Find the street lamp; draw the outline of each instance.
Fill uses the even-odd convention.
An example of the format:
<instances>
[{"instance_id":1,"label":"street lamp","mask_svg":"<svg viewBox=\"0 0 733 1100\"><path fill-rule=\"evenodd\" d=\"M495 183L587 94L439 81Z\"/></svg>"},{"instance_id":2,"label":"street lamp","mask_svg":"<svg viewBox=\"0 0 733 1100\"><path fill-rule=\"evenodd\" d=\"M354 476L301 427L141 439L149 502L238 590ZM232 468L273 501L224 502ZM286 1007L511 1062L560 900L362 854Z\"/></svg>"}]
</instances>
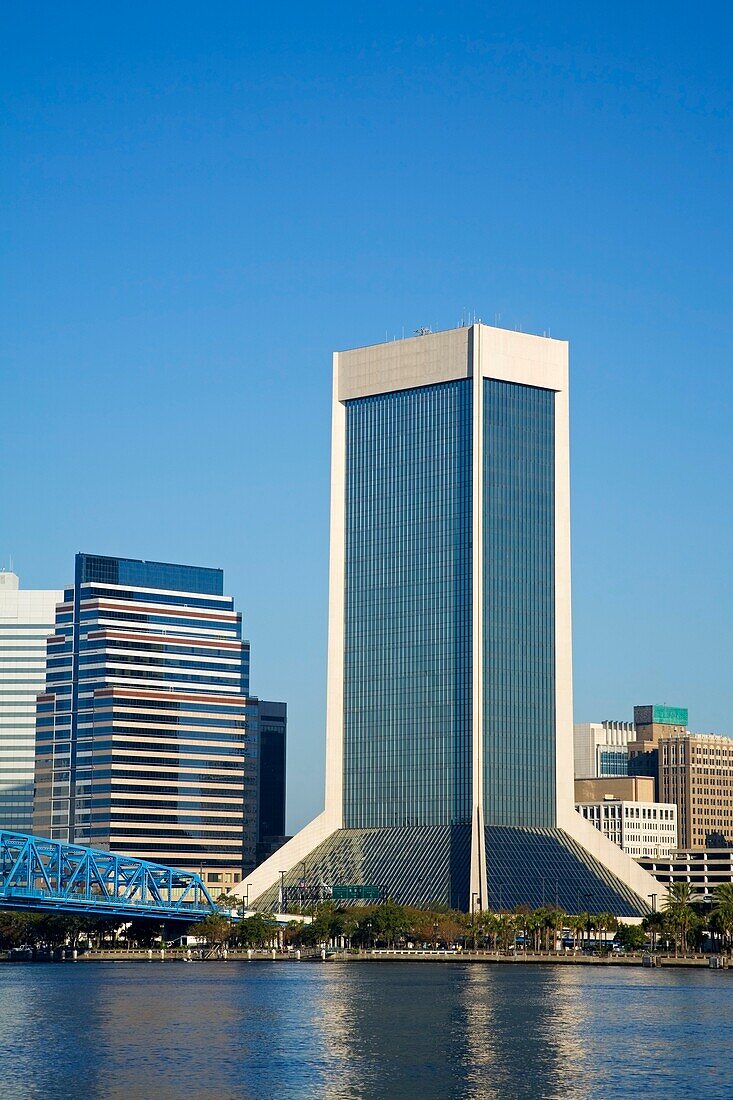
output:
<instances>
[{"instance_id":1,"label":"street lamp","mask_svg":"<svg viewBox=\"0 0 733 1100\"><path fill-rule=\"evenodd\" d=\"M476 906L475 901L480 895L476 892L472 892L471 899L471 908L472 940L473 940L472 945L474 952L476 949L477 932L476 925Z\"/></svg>"},{"instance_id":2,"label":"street lamp","mask_svg":"<svg viewBox=\"0 0 733 1100\"><path fill-rule=\"evenodd\" d=\"M656 922L653 920L651 930L651 948L654 953L656 947ZM651 894L647 895L651 900L652 904L652 915L656 914L657 910L657 896L656 892Z\"/></svg>"},{"instance_id":3,"label":"street lamp","mask_svg":"<svg viewBox=\"0 0 733 1100\"><path fill-rule=\"evenodd\" d=\"M589 892L585 892L583 896L587 903L587 931L588 945L590 949L590 946L591 916L590 911L590 901L593 895Z\"/></svg>"},{"instance_id":4,"label":"street lamp","mask_svg":"<svg viewBox=\"0 0 733 1100\"><path fill-rule=\"evenodd\" d=\"M301 863L303 871L302 877L301 894L301 914L305 906L306 884L306 862L304 859Z\"/></svg>"}]
</instances>

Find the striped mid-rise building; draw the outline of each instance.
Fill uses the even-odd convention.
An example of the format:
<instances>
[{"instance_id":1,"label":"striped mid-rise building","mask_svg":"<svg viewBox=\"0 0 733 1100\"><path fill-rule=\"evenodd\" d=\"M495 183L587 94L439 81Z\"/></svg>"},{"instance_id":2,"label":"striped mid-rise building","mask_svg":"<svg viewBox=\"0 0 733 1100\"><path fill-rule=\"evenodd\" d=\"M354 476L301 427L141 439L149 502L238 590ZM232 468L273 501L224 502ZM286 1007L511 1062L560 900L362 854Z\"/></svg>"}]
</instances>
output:
<instances>
[{"instance_id":1,"label":"striped mid-rise building","mask_svg":"<svg viewBox=\"0 0 733 1100\"><path fill-rule=\"evenodd\" d=\"M53 630L55 606L63 597L62 591L21 589L18 575L10 571L0 571L0 829L29 833L32 828L35 742L36 696L44 686L46 662L46 638Z\"/></svg>"},{"instance_id":2,"label":"striped mid-rise building","mask_svg":"<svg viewBox=\"0 0 733 1100\"><path fill-rule=\"evenodd\" d=\"M38 834L130 854L201 872L212 886L227 890L255 861L257 802L257 703L249 698L249 643L242 640L241 615L235 610L233 597L224 595L222 570L81 554L76 557L75 584L64 591L48 646L45 692L37 697L35 827Z\"/></svg>"}]
</instances>

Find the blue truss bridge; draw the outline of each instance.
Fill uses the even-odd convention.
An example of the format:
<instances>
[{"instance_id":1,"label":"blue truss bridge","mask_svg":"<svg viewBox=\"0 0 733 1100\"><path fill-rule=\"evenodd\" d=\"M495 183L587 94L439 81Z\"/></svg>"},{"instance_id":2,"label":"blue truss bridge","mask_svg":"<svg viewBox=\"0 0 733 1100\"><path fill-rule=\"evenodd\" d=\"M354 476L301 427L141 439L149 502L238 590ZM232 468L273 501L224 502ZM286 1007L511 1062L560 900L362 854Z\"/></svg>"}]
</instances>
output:
<instances>
[{"instance_id":1,"label":"blue truss bridge","mask_svg":"<svg viewBox=\"0 0 733 1100\"><path fill-rule=\"evenodd\" d=\"M219 911L199 875L129 856L24 834L0 830L0 908L5 908L130 919L134 917L151 917L163 920L196 921Z\"/></svg>"}]
</instances>

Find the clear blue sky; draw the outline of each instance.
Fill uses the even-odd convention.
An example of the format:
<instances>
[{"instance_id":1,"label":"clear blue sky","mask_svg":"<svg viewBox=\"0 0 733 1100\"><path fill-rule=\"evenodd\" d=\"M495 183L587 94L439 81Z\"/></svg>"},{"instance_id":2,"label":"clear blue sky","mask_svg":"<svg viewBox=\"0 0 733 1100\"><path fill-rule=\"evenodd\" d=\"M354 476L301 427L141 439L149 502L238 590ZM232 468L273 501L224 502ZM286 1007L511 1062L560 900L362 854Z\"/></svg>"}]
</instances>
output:
<instances>
[{"instance_id":1,"label":"clear blue sky","mask_svg":"<svg viewBox=\"0 0 733 1100\"><path fill-rule=\"evenodd\" d=\"M321 808L327 590L330 363L332 350L411 333L418 326L453 327L463 312L571 340L575 692L577 719L629 718L634 702L688 705L692 728L733 733L731 346L731 21L728 5L460 3L342 4L71 4L5 5L0 65L5 120L0 178L2 326L0 561L12 560L26 587L56 587L70 581L76 550L223 566L253 642L253 691L290 703L290 828Z\"/></svg>"}]
</instances>

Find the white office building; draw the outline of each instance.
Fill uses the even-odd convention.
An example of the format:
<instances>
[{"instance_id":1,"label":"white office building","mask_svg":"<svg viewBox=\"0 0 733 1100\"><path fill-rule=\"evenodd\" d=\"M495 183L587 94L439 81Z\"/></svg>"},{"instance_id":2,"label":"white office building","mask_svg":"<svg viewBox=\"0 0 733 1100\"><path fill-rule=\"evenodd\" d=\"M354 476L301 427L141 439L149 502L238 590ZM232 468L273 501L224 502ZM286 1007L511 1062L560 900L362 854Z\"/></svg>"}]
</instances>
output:
<instances>
[{"instance_id":1,"label":"white office building","mask_svg":"<svg viewBox=\"0 0 733 1100\"><path fill-rule=\"evenodd\" d=\"M563 342L479 324L336 353L333 366L331 539L326 738L326 809L234 889L262 911L307 899L392 897L398 903L422 906L438 901L466 911L540 905L551 897L568 912L589 892L598 908L626 917L645 912L656 881L573 810L568 345Z\"/></svg>"},{"instance_id":2,"label":"white office building","mask_svg":"<svg viewBox=\"0 0 733 1100\"><path fill-rule=\"evenodd\" d=\"M636 728L633 722L612 721L608 720L601 722L579 723L574 725L574 773L576 779L597 778L608 776L623 776L628 774L628 743L636 740Z\"/></svg>"},{"instance_id":3,"label":"white office building","mask_svg":"<svg viewBox=\"0 0 733 1100\"><path fill-rule=\"evenodd\" d=\"M0 573L0 829L23 832L32 832L35 747L36 696L44 690L46 667L46 638L54 632L55 606L63 600L63 591L21 590L16 573L4 571Z\"/></svg>"}]
</instances>

